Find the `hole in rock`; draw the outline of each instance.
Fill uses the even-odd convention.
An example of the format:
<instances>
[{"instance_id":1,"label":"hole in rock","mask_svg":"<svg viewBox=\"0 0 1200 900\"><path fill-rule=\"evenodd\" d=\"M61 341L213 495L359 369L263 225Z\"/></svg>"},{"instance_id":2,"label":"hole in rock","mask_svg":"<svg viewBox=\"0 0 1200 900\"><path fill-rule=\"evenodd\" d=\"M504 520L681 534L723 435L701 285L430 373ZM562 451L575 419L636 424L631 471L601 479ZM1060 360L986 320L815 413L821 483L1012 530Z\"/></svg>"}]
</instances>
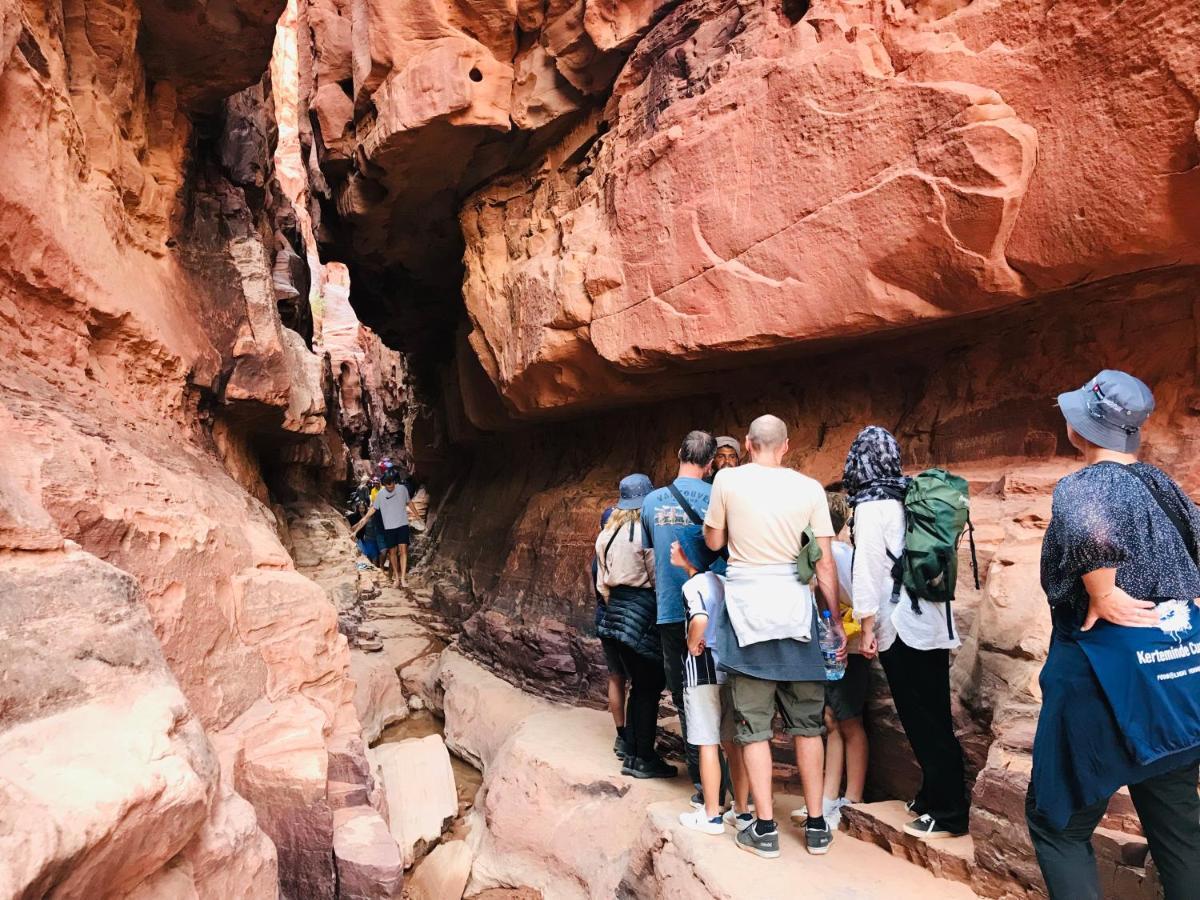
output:
<instances>
[{"instance_id":1,"label":"hole in rock","mask_svg":"<svg viewBox=\"0 0 1200 900\"><path fill-rule=\"evenodd\" d=\"M469 73L469 78L474 82L481 82L483 79L483 74L477 67L473 67Z\"/></svg>"},{"instance_id":2,"label":"hole in rock","mask_svg":"<svg viewBox=\"0 0 1200 900\"><path fill-rule=\"evenodd\" d=\"M808 11L810 5L808 0L783 0L782 6L783 12L786 17L793 25L798 23Z\"/></svg>"},{"instance_id":3,"label":"hole in rock","mask_svg":"<svg viewBox=\"0 0 1200 900\"><path fill-rule=\"evenodd\" d=\"M48 62L37 41L30 31L23 28L17 42L18 49L29 65L43 78L48 78L50 74Z\"/></svg>"}]
</instances>

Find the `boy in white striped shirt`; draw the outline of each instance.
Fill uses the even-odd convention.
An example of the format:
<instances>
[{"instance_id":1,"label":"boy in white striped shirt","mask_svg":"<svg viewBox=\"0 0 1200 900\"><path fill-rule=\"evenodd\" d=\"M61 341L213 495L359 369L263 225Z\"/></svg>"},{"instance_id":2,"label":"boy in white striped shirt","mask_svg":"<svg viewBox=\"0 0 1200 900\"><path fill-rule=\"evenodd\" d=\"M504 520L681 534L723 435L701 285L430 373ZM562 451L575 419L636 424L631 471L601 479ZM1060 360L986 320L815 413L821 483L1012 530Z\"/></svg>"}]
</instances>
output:
<instances>
[{"instance_id":1,"label":"boy in white striped shirt","mask_svg":"<svg viewBox=\"0 0 1200 900\"><path fill-rule=\"evenodd\" d=\"M704 807L680 814L680 823L691 829L714 835L724 834L724 823L732 824L739 832L754 821L747 805L749 786L742 763L740 749L734 742L733 708L725 686L725 673L719 670L715 651L716 631L724 617L724 579L710 571L693 575L682 587L687 619L687 655L683 667L683 690L688 742L699 748L700 769ZM720 808L721 778L720 749L724 746L734 790L734 807L723 816Z\"/></svg>"}]
</instances>

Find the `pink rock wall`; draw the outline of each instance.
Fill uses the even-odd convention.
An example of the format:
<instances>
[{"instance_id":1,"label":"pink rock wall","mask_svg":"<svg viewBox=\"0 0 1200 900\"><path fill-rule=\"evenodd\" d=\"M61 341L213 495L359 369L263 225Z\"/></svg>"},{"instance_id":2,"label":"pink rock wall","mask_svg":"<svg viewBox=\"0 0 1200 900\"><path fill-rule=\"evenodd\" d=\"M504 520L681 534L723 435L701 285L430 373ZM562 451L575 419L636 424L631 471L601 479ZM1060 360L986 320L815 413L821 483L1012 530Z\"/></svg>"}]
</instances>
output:
<instances>
[{"instance_id":1,"label":"pink rock wall","mask_svg":"<svg viewBox=\"0 0 1200 900\"><path fill-rule=\"evenodd\" d=\"M912 465L942 463L968 473L975 490L987 576L981 592L964 591L960 606L972 636L954 661L958 717L976 778L972 883L987 896L1018 896L1040 890L1020 812L1047 620L1034 564L1051 486L1072 464L1052 396L1104 366L1129 367L1153 385L1160 399L1147 450L1193 490L1200 489L1195 450L1195 274L1200 263L1198 122L1200 9L1164 0L1101 7L1083 0L904 0L900 2L705 0L394 4L309 0L298 10L308 52L298 53L313 118L314 189L324 252L351 265L358 315L439 374L445 431L473 445L468 476L453 481L436 537L445 575L438 600L464 618L462 645L507 678L539 692L592 703L602 687L585 572L597 515L622 474L639 470L665 481L679 436L694 426L735 433L760 411L781 413L792 425L793 463L822 478L836 477L848 444L861 425L878 421L899 433ZM874 791L898 797L911 790L913 770L885 696L876 695ZM1122 897L1153 891L1153 880L1106 856L1105 877ZM1108 822L1120 834L1134 827L1118 799Z\"/></svg>"},{"instance_id":2,"label":"pink rock wall","mask_svg":"<svg viewBox=\"0 0 1200 900\"><path fill-rule=\"evenodd\" d=\"M345 642L326 591L297 572L283 544L267 484L325 484L347 473L346 448L331 416L332 383L325 358L312 352L303 241L292 208L272 172L275 126L266 62L282 2L224 4L205 19L171 4L124 1L46 3L0 3L0 153L6 171L0 204L0 578L6 586L0 666L7 675L0 699L0 893L5 896L314 898L335 896L334 813L327 786L365 762Z\"/></svg>"}]
</instances>

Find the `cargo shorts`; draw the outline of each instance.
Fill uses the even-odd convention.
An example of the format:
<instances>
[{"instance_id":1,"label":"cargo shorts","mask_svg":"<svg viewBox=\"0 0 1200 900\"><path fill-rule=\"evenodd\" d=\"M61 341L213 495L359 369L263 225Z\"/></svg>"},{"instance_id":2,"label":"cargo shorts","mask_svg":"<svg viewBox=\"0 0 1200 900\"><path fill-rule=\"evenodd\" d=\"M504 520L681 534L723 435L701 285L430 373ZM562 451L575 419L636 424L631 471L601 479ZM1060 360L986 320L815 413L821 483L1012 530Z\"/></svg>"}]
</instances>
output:
<instances>
[{"instance_id":1,"label":"cargo shorts","mask_svg":"<svg viewBox=\"0 0 1200 900\"><path fill-rule=\"evenodd\" d=\"M818 737L824 734L825 682L792 681L782 682L761 679L730 672L728 676L729 692L734 711L735 741L741 745L769 740L773 735L773 721L776 710L781 715L784 733L794 736Z\"/></svg>"}]
</instances>

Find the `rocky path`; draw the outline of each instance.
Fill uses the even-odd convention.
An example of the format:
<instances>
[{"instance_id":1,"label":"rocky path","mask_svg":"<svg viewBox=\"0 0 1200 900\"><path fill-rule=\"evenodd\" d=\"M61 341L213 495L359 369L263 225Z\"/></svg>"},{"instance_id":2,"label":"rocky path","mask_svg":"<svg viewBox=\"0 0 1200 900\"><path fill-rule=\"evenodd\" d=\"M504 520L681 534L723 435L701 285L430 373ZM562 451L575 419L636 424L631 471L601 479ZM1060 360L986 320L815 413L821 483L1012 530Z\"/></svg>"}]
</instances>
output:
<instances>
[{"instance_id":1,"label":"rocky path","mask_svg":"<svg viewBox=\"0 0 1200 900\"><path fill-rule=\"evenodd\" d=\"M409 656L424 638L421 627L438 625L428 612L421 589L400 596L384 595L374 609L386 610L390 618L369 620L379 631L386 658L399 664L406 690L440 710L450 751L484 771L478 794L453 834L464 838L471 855L467 897L498 888L536 889L544 898L720 898L756 900L793 897L802 889L820 896L911 898L923 900L975 897L965 885L941 878L871 843L840 832L832 852L821 860L806 855L799 832L785 827L781 860L763 861L737 849L730 834L715 838L688 831L677 823L691 789L682 779L669 782L641 782L622 777L611 751L611 726L605 713L553 704L525 694L459 653L451 643L430 667L429 654ZM780 796L781 820L801 802L796 797ZM425 863L418 863L416 881L427 864L444 864L437 850ZM387 730L403 731L406 721Z\"/></svg>"},{"instance_id":2,"label":"rocky path","mask_svg":"<svg viewBox=\"0 0 1200 900\"><path fill-rule=\"evenodd\" d=\"M830 854L820 859L806 855L799 832L785 827L780 860L761 860L736 848L730 831L723 838L701 835L681 827L677 814L686 808L690 787L684 780L643 782L622 777L611 751L611 726L605 713L534 700L450 648L440 657L439 679L443 686L447 741L453 750L479 762L484 772L481 794L469 818L474 852L470 889L513 884L533 885L547 898L638 898L721 898L725 900L781 900L802 895L859 898L975 898L968 886L941 878L873 844L839 832ZM781 821L800 803L798 798L780 795Z\"/></svg>"},{"instance_id":3,"label":"rocky path","mask_svg":"<svg viewBox=\"0 0 1200 900\"><path fill-rule=\"evenodd\" d=\"M780 860L761 860L736 848L731 832L717 838L687 831L677 821L691 791L683 779L645 782L622 777L612 751L611 722L605 712L556 704L530 695L488 671L460 651L417 573L408 589L393 589L378 570L359 570L341 535L344 525L328 513L309 509L291 520L293 544L306 569L338 602L343 631L350 637L355 696L375 780L374 803L386 819L406 869L404 896L413 900L577 900L645 900L705 898L775 900L799 895L934 900L975 897L955 863L969 848L945 846L924 854L887 828L889 810L868 808L853 822L854 834L838 833L831 853L821 859L806 855L800 832L785 826ZM781 822L800 803L796 797L779 796Z\"/></svg>"}]
</instances>

